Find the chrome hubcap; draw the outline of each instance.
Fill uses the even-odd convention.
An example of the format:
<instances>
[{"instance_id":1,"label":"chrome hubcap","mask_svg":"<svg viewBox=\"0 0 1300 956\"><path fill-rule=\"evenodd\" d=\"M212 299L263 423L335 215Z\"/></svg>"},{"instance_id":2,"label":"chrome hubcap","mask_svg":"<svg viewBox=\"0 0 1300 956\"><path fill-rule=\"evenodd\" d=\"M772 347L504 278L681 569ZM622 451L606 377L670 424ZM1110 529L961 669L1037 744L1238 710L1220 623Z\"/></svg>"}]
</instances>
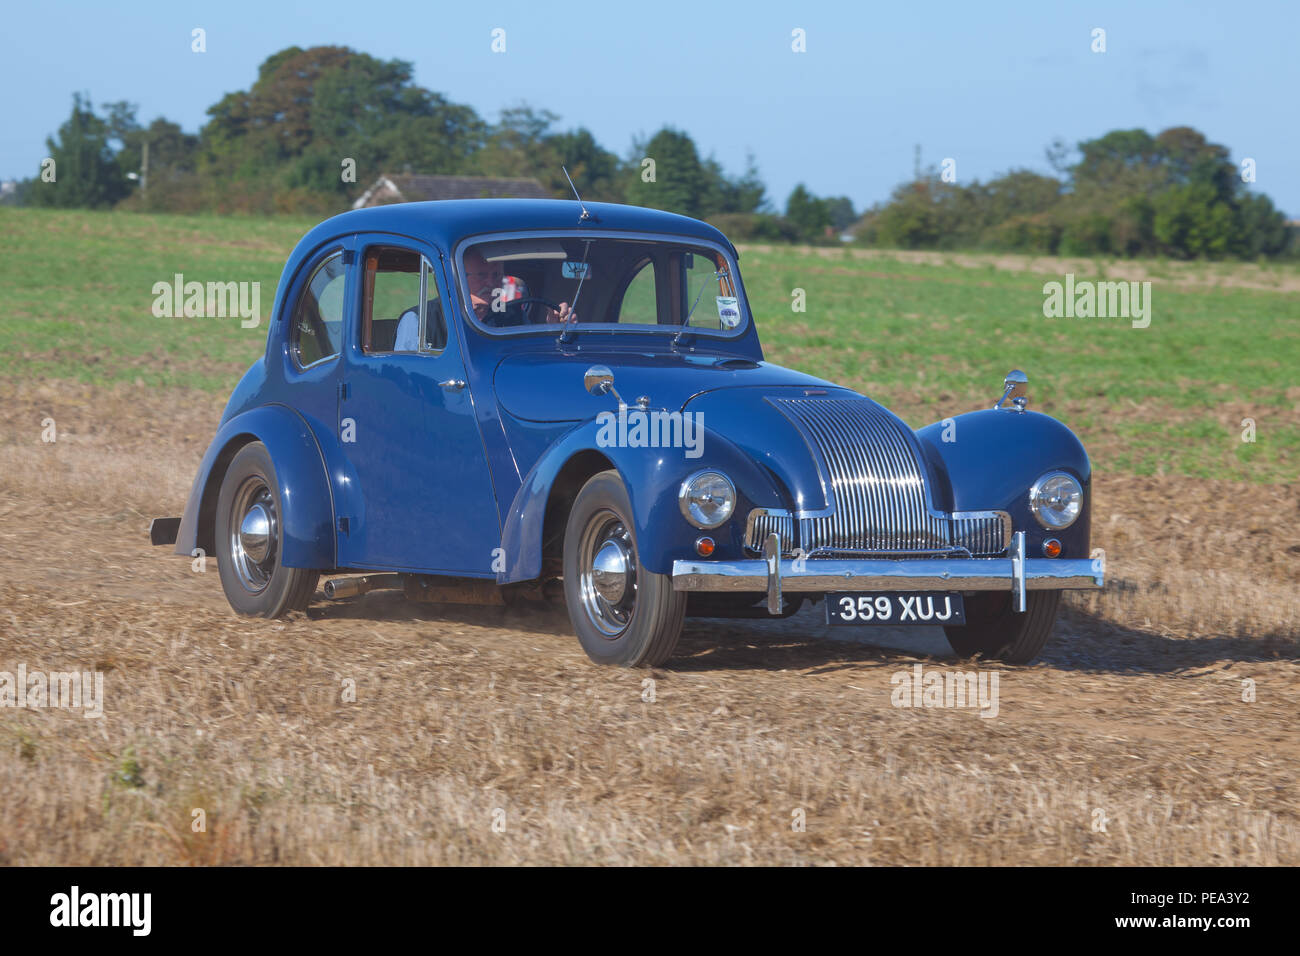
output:
<instances>
[{"instance_id":1,"label":"chrome hubcap","mask_svg":"<svg viewBox=\"0 0 1300 956\"><path fill-rule=\"evenodd\" d=\"M270 550L270 517L265 507L260 502L254 504L245 515L239 528L239 539L241 547L251 560L259 563L265 560Z\"/></svg>"},{"instance_id":2,"label":"chrome hubcap","mask_svg":"<svg viewBox=\"0 0 1300 956\"><path fill-rule=\"evenodd\" d=\"M634 612L636 595L636 558L631 536L621 519L611 511L601 511L588 522L579 547L579 588L582 605L589 620L602 636L611 640L618 638L629 626Z\"/></svg>"},{"instance_id":3,"label":"chrome hubcap","mask_svg":"<svg viewBox=\"0 0 1300 956\"><path fill-rule=\"evenodd\" d=\"M612 605L618 605L627 591L629 562L623 542L611 539L602 544L594 557L592 575L594 591L606 602Z\"/></svg>"},{"instance_id":4,"label":"chrome hubcap","mask_svg":"<svg viewBox=\"0 0 1300 956\"><path fill-rule=\"evenodd\" d=\"M265 480L253 475L243 482L232 500L230 530L230 551L234 570L243 587L256 594L266 588L274 571L277 557L278 520L273 496Z\"/></svg>"}]
</instances>

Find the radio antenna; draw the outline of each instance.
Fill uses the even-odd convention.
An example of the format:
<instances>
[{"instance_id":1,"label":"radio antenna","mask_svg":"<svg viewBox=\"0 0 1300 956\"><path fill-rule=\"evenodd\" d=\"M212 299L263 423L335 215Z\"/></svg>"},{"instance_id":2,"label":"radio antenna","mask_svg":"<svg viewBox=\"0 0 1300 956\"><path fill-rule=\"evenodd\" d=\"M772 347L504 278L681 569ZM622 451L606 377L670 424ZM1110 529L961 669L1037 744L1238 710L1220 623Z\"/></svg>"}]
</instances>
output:
<instances>
[{"instance_id":1,"label":"radio antenna","mask_svg":"<svg viewBox=\"0 0 1300 956\"><path fill-rule=\"evenodd\" d=\"M580 222L588 220L592 218L590 214L583 203L570 175L568 173L566 167L562 165L562 170L572 189L581 209Z\"/></svg>"}]
</instances>

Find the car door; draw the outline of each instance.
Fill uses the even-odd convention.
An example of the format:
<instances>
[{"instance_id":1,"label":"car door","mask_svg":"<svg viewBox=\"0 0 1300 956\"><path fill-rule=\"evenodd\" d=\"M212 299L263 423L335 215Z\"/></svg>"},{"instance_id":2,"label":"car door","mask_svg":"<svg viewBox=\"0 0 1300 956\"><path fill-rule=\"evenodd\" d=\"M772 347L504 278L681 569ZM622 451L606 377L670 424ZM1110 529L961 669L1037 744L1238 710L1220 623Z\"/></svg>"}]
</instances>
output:
<instances>
[{"instance_id":1,"label":"car door","mask_svg":"<svg viewBox=\"0 0 1300 956\"><path fill-rule=\"evenodd\" d=\"M498 513L460 349L459 326L442 307L448 300L436 249L403 237L370 234L357 237L355 263L357 297L344 351L339 406L339 439L347 469L337 493L340 566L492 577L493 552L500 540Z\"/></svg>"},{"instance_id":2,"label":"car door","mask_svg":"<svg viewBox=\"0 0 1300 956\"><path fill-rule=\"evenodd\" d=\"M311 430L325 459L332 485L336 485L339 388L341 373L341 353L349 320L347 315L353 282L349 277L352 237L347 237L321 249L299 269L287 300L293 304L280 315L288 324L280 335L286 401L302 418Z\"/></svg>"}]
</instances>

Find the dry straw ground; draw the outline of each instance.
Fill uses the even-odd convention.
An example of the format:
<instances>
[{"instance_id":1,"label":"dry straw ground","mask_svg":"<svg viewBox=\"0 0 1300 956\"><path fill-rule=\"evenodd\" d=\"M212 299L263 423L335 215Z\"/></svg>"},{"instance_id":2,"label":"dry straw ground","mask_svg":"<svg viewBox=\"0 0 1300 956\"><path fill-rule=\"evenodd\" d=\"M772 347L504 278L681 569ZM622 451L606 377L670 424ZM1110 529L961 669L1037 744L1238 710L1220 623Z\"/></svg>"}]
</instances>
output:
<instances>
[{"instance_id":1,"label":"dry straw ground","mask_svg":"<svg viewBox=\"0 0 1300 956\"><path fill-rule=\"evenodd\" d=\"M226 608L214 567L200 574L144 537L149 516L178 513L222 402L209 394L51 384L0 389L0 670L93 668L106 672L106 717L94 721L68 711L0 710L0 864L406 863L1291 864L1299 863L1297 664L1300 499L1295 487L1098 476L1095 544L1106 549L1111 585L1102 597L1074 598L1038 666L1000 669L1000 714L988 720L969 710L903 710L890 706L891 675L916 663L950 669L951 657L829 640L816 612L785 622L689 622L679 658L654 673L598 669L586 663L562 616L416 606L379 594L349 606L320 605L283 623L236 619ZM41 443L40 421L55 417L60 440ZM356 681L356 703L342 702L343 680ZM206 833L191 829L194 809L206 812ZM807 812L806 833L791 828L796 809ZM1244 681L1255 681L1257 701L1242 701Z\"/></svg>"}]
</instances>

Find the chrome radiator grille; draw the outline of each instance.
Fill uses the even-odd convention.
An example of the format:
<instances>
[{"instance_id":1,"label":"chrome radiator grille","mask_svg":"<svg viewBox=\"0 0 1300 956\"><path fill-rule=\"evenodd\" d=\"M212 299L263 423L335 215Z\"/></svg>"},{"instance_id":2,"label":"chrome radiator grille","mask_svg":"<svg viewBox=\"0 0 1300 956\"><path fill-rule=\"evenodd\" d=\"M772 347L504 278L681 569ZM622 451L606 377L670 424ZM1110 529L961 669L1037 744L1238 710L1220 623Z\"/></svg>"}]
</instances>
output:
<instances>
[{"instance_id":1,"label":"chrome radiator grille","mask_svg":"<svg viewBox=\"0 0 1300 956\"><path fill-rule=\"evenodd\" d=\"M953 546L966 549L974 556L990 556L1002 553L1009 546L1012 530L1009 516L1004 512L972 512L968 513L954 513L951 518Z\"/></svg>"},{"instance_id":2,"label":"chrome radiator grille","mask_svg":"<svg viewBox=\"0 0 1300 956\"><path fill-rule=\"evenodd\" d=\"M1000 554L1010 538L1010 517L1001 512L974 512L950 514L932 511L923 471L904 426L882 407L866 399L801 398L797 399L768 399L795 423L818 452L834 493L835 507L830 515L794 519L786 512L755 512L747 526L746 545L757 551L771 532L779 535L784 553L800 547L805 554L871 552L905 555L964 550L973 555Z\"/></svg>"},{"instance_id":3,"label":"chrome radiator grille","mask_svg":"<svg viewBox=\"0 0 1300 956\"><path fill-rule=\"evenodd\" d=\"M756 509L756 513L752 514L747 528L746 543L752 550L761 551L764 542L770 534L775 533L779 536L782 553L791 554L795 548L794 519L789 513L774 513Z\"/></svg>"}]
</instances>

